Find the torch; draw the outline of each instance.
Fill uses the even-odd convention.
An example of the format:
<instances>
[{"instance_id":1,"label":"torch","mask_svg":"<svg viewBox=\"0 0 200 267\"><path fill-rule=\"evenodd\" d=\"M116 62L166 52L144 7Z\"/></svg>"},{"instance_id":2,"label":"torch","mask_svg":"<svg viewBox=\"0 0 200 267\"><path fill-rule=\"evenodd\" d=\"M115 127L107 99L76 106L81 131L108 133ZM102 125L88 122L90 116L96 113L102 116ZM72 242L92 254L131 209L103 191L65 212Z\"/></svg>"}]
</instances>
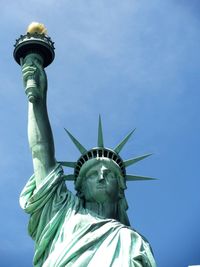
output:
<instances>
[{"instance_id":1,"label":"torch","mask_svg":"<svg viewBox=\"0 0 200 267\"><path fill-rule=\"evenodd\" d=\"M29 55L33 54L37 56L42 58L42 67L44 68L51 64L53 61L55 56L54 49L54 42L52 42L51 38L47 35L47 31L44 25L40 23L36 22L32 22L28 27L27 31L25 35L21 35L16 41L16 42L14 46L14 50L13 55L17 63L22 66L23 63L25 58ZM32 93L37 86L37 82L34 78L34 75L30 75L27 79L25 91L28 96L29 101L33 103L37 100L35 95Z\"/></svg>"}]
</instances>

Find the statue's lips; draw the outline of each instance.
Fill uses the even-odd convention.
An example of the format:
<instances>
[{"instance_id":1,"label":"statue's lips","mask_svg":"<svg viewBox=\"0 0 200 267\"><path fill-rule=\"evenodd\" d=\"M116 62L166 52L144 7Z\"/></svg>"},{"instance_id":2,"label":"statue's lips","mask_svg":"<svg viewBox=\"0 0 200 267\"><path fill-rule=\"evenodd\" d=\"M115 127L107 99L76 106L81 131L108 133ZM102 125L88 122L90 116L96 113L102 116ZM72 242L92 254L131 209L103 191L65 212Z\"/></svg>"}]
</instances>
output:
<instances>
[{"instance_id":1,"label":"statue's lips","mask_svg":"<svg viewBox=\"0 0 200 267\"><path fill-rule=\"evenodd\" d=\"M106 185L97 185L97 187L95 188L100 189L105 189L106 187Z\"/></svg>"}]
</instances>

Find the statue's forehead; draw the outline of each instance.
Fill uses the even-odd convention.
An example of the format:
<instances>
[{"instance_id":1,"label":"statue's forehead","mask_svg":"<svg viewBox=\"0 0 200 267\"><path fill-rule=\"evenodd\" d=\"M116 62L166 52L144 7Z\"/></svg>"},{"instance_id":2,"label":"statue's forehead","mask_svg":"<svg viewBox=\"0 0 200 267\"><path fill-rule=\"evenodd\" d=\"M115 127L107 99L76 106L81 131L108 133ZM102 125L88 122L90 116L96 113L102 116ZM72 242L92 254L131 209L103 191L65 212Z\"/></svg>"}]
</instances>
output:
<instances>
[{"instance_id":1,"label":"statue's forehead","mask_svg":"<svg viewBox=\"0 0 200 267\"><path fill-rule=\"evenodd\" d=\"M89 160L82 165L79 175L80 174L81 176L86 174L86 173L90 171L99 169L103 167L106 169L108 169L114 172L119 172L120 174L120 169L116 163L111 159L106 158L102 157L101 158L97 158Z\"/></svg>"},{"instance_id":2,"label":"statue's forehead","mask_svg":"<svg viewBox=\"0 0 200 267\"><path fill-rule=\"evenodd\" d=\"M110 169L110 165L113 163L102 161L103 160L99 161L98 161L93 165L87 169L86 173L92 172L94 170L106 170Z\"/></svg>"}]
</instances>

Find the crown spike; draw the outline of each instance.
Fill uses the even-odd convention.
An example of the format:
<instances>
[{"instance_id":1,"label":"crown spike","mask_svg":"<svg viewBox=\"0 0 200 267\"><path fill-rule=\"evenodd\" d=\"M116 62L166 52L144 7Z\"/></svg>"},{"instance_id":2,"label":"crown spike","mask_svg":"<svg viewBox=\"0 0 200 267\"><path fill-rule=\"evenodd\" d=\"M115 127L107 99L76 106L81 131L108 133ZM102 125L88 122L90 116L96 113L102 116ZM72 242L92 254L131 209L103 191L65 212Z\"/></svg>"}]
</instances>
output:
<instances>
[{"instance_id":1,"label":"crown spike","mask_svg":"<svg viewBox=\"0 0 200 267\"><path fill-rule=\"evenodd\" d=\"M153 180L158 180L155 178L143 176L133 175L126 175L125 177L127 181L146 181L150 180L148 181Z\"/></svg>"},{"instance_id":2,"label":"crown spike","mask_svg":"<svg viewBox=\"0 0 200 267\"><path fill-rule=\"evenodd\" d=\"M76 162L70 162L61 161L57 162L59 163L63 166L73 168L75 168L76 164Z\"/></svg>"},{"instance_id":3,"label":"crown spike","mask_svg":"<svg viewBox=\"0 0 200 267\"><path fill-rule=\"evenodd\" d=\"M125 168L126 167L127 167L131 165L136 163L137 162L142 160L152 155L153 154L147 154L142 156L141 156L127 160L124 161Z\"/></svg>"},{"instance_id":4,"label":"crown spike","mask_svg":"<svg viewBox=\"0 0 200 267\"><path fill-rule=\"evenodd\" d=\"M118 145L114 148L114 150L118 155L119 153L127 142L135 130L136 128L130 132Z\"/></svg>"},{"instance_id":5,"label":"crown spike","mask_svg":"<svg viewBox=\"0 0 200 267\"><path fill-rule=\"evenodd\" d=\"M64 128L70 138L82 155L83 154L87 152L87 151L79 142L74 136L73 138L73 136L69 131Z\"/></svg>"},{"instance_id":6,"label":"crown spike","mask_svg":"<svg viewBox=\"0 0 200 267\"><path fill-rule=\"evenodd\" d=\"M102 124L101 120L101 116L99 114L99 118L98 131L98 145L97 143L98 147L104 147L103 136Z\"/></svg>"}]
</instances>

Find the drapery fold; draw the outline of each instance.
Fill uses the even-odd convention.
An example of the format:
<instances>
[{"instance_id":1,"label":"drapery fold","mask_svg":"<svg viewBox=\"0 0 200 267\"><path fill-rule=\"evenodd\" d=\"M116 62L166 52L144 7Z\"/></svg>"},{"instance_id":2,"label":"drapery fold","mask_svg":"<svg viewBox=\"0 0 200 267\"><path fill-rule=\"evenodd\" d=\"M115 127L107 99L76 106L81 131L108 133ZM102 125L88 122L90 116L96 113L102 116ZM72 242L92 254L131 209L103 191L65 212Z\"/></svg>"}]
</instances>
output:
<instances>
[{"instance_id":1,"label":"drapery fold","mask_svg":"<svg viewBox=\"0 0 200 267\"><path fill-rule=\"evenodd\" d=\"M63 177L63 170L58 164L53 171L48 175L37 189L34 174L28 181L20 196L20 205L30 216L28 228L29 234L35 241L35 253L33 263L35 267L95 267L155 267L156 265L148 242L141 237L137 232L115 220L102 218L88 210L83 208L80 199L67 190Z\"/></svg>"}]
</instances>

